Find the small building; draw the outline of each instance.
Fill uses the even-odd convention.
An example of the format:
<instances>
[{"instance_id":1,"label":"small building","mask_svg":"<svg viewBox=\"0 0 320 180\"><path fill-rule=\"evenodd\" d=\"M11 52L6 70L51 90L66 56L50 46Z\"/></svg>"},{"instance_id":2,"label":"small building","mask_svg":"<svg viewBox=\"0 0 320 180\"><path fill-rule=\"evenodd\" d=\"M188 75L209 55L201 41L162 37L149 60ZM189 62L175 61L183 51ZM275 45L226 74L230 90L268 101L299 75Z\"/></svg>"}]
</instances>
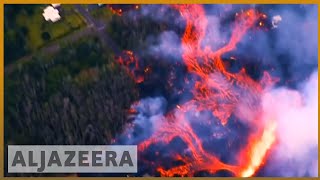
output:
<instances>
[{"instance_id":1,"label":"small building","mask_svg":"<svg viewBox=\"0 0 320 180\"><path fill-rule=\"evenodd\" d=\"M46 21L56 22L60 20L61 18L60 13L59 15L59 10L56 9L52 6L47 6L44 10L43 14L42 14Z\"/></svg>"}]
</instances>

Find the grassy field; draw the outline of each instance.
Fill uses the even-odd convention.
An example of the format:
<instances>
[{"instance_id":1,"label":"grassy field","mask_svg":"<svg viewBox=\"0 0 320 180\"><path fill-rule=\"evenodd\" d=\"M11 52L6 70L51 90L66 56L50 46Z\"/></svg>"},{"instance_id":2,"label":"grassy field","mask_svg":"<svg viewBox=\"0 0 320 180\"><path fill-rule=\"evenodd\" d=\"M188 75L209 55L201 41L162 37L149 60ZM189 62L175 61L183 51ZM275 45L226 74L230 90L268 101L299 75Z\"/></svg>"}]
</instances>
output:
<instances>
[{"instance_id":1,"label":"grassy field","mask_svg":"<svg viewBox=\"0 0 320 180\"><path fill-rule=\"evenodd\" d=\"M42 15L45 5L36 9L34 15L29 15L24 12L22 12L16 16L16 23L19 28L23 27L27 29L28 33L27 34L27 45L29 49L33 51L38 49L42 47L47 43L62 37L70 33L75 30L79 29L86 25L82 18L78 13L74 11L73 7L70 5L63 5L60 10L61 20L54 23L45 21ZM50 38L46 40L42 37L43 33L49 34Z\"/></svg>"}]
</instances>

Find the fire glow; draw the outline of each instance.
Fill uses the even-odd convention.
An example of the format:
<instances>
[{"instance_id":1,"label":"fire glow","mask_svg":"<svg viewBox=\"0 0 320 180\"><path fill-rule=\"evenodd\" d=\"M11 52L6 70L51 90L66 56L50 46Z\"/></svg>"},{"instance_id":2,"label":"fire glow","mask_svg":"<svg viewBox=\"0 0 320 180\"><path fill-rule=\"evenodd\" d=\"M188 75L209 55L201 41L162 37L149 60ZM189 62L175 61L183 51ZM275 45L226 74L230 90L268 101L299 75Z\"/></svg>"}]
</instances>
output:
<instances>
[{"instance_id":1,"label":"fire glow","mask_svg":"<svg viewBox=\"0 0 320 180\"><path fill-rule=\"evenodd\" d=\"M153 134L147 139L138 144L139 153L146 152L153 144L161 144L168 145L176 138L180 138L188 147L188 153L179 153L171 154L171 160L183 162L172 167L164 167L152 161L144 162L152 166L156 166L156 171L162 176L168 177L177 176L194 176L196 172L204 171L213 174L221 170L226 170L232 172L233 176L246 177L254 176L267 159L269 151L275 144L277 140L277 123L270 114L265 114L260 105L261 97L265 90L274 85L279 80L271 76L268 72L264 72L262 78L258 81L252 79L247 73L245 67L236 73L228 72L225 64L222 59L222 55L236 49L236 45L240 42L249 29L265 26L263 20L268 17L264 14L252 9L236 13L231 36L229 42L222 47L214 51L208 46L202 48L202 42L206 35L206 31L208 22L204 9L201 5L173 5L172 8L176 9L185 20L186 24L184 33L181 39L182 49L182 59L187 68L188 72L198 77L192 89L193 99L178 105L159 120L159 126L155 128ZM230 117L233 115L237 118L247 122L253 130L249 135L246 143L237 154L236 162L231 164L222 162L217 155L207 151L203 146L202 140L194 130L188 118L189 114L197 114L204 111L211 112L214 117L218 119L222 126L226 126ZM138 83L143 83L145 74L151 71L149 67L143 69L139 68L138 59L131 51L124 51L124 55L118 59L119 63L125 66L128 72L134 79ZM230 60L237 61L237 57L231 57ZM213 122L205 122L209 125L213 126Z\"/></svg>"}]
</instances>

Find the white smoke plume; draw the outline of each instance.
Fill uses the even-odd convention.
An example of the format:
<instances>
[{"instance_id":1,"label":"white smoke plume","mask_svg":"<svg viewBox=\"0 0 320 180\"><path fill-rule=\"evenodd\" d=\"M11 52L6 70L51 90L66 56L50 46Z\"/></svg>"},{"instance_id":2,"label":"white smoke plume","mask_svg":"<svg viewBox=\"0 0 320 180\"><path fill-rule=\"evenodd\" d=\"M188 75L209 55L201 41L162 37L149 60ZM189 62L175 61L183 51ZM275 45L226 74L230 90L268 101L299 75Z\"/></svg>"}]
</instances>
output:
<instances>
[{"instance_id":1,"label":"white smoke plume","mask_svg":"<svg viewBox=\"0 0 320 180\"><path fill-rule=\"evenodd\" d=\"M159 44L155 45L151 45L149 50L151 54L158 54L166 59L172 59L179 60L181 56L182 50L180 43L180 37L173 31L165 31L161 33L157 40L159 41Z\"/></svg>"},{"instance_id":2,"label":"white smoke plume","mask_svg":"<svg viewBox=\"0 0 320 180\"><path fill-rule=\"evenodd\" d=\"M266 167L267 171L279 172L278 176L318 176L318 95L318 72L314 72L307 81L301 84L299 90L293 90L285 88L277 88L270 91L265 94L262 99L262 106L265 114L269 117L273 117L273 119L277 124L277 136L278 140L272 158L272 167Z\"/></svg>"},{"instance_id":3,"label":"white smoke plume","mask_svg":"<svg viewBox=\"0 0 320 180\"><path fill-rule=\"evenodd\" d=\"M118 144L136 144L146 139L151 136L154 131L161 126L162 119L164 118L165 108L166 110L167 103L166 99L162 97L155 97L153 98L149 97L147 98L141 99L138 104L132 106L138 111L138 115L134 118L134 122L131 124L129 124L125 131L117 137Z\"/></svg>"}]
</instances>

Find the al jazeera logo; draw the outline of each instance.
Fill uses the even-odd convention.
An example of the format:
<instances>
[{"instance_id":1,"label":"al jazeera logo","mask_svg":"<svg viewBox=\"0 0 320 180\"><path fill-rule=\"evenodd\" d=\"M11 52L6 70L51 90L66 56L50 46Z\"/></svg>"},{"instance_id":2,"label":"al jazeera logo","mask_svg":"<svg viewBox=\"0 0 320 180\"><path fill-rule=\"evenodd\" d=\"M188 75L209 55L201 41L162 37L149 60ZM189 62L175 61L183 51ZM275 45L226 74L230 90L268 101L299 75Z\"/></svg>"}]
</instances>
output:
<instances>
[{"instance_id":1,"label":"al jazeera logo","mask_svg":"<svg viewBox=\"0 0 320 180\"><path fill-rule=\"evenodd\" d=\"M137 173L137 146L133 145L116 145L94 146L79 145L75 146L67 145L60 146L50 145L43 146L23 145L10 145L8 148L8 173Z\"/></svg>"}]
</instances>

